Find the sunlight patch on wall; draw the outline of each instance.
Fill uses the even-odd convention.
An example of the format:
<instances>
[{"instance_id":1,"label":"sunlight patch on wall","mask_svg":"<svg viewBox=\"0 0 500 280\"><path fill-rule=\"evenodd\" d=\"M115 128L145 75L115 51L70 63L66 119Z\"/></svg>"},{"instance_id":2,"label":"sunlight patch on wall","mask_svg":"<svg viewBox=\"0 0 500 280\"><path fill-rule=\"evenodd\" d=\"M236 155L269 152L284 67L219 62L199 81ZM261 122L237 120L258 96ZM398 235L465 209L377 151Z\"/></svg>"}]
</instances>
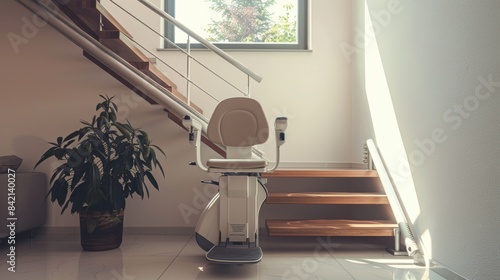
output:
<instances>
[{"instance_id":1,"label":"sunlight patch on wall","mask_svg":"<svg viewBox=\"0 0 500 280\"><path fill-rule=\"evenodd\" d=\"M409 163L401 135L393 105L389 88L380 54L377 40L374 40L364 46L365 64L365 88L375 135L375 140L392 180L403 203L404 210L410 222L414 225L417 221L420 214L420 209L412 175L409 167ZM375 32L373 27L372 20L367 2L365 1L365 35L375 37ZM419 232L417 224L413 229ZM423 244L427 244L427 240L422 240Z\"/></svg>"}]
</instances>

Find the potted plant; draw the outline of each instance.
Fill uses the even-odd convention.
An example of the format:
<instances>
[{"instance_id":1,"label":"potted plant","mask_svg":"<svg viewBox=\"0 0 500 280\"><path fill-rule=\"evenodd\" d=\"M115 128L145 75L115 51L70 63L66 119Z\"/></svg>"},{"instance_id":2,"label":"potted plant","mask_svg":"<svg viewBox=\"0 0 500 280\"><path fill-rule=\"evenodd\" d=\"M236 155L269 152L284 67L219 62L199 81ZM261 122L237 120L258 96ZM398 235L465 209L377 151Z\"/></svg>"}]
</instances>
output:
<instances>
[{"instance_id":1,"label":"potted plant","mask_svg":"<svg viewBox=\"0 0 500 280\"><path fill-rule=\"evenodd\" d=\"M58 137L55 143L49 142L52 146L44 153L36 164L35 168L41 163L50 158L54 158L63 163L54 170L50 183L50 189L47 195L53 203L56 202L62 207L61 214L69 207L72 214L79 213L80 217L80 223L81 243L84 250L107 250L119 247L122 241L123 227L123 211L126 205L126 199L135 194L143 198L145 194L149 197L149 192L146 180L158 191L159 186L152 173L153 168L159 168L164 177L164 170L157 158L157 151L165 155L161 148L153 144L145 131L132 127L131 122L121 123L116 118L118 108L111 98L100 95L104 100L96 106L96 115L92 118L91 122L81 121L84 126L64 137Z\"/></svg>"}]
</instances>

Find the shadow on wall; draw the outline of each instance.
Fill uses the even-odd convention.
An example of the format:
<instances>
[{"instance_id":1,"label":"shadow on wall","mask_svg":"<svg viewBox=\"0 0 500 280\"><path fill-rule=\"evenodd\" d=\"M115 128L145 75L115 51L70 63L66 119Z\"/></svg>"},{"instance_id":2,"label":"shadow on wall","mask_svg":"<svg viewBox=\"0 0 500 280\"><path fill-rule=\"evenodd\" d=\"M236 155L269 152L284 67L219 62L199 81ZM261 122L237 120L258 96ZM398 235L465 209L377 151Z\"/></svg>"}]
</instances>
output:
<instances>
[{"instance_id":1,"label":"shadow on wall","mask_svg":"<svg viewBox=\"0 0 500 280\"><path fill-rule=\"evenodd\" d=\"M48 145L47 141L39 137L32 135L20 135L14 138L12 145L13 149L15 155L23 158L23 162L20 168L20 171L25 172L32 172L37 159L42 155L43 151L47 149L49 144ZM36 171L41 172L48 174L52 172L47 165Z\"/></svg>"}]
</instances>

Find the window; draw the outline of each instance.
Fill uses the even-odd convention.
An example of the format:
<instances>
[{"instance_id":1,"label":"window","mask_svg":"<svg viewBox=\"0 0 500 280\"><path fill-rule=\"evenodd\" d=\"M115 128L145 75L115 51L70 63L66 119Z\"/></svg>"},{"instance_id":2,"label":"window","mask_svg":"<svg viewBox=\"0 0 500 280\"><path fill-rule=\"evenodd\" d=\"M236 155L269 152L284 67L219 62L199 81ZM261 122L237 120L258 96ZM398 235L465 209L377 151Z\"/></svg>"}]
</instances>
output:
<instances>
[{"instance_id":1,"label":"window","mask_svg":"<svg viewBox=\"0 0 500 280\"><path fill-rule=\"evenodd\" d=\"M176 0L165 0L165 7L166 11L184 25L220 48L227 49L307 49L307 0ZM165 24L166 37L180 46L186 46L188 35L167 22ZM191 41L193 48L204 48L197 42ZM171 47L166 40L165 48Z\"/></svg>"}]
</instances>

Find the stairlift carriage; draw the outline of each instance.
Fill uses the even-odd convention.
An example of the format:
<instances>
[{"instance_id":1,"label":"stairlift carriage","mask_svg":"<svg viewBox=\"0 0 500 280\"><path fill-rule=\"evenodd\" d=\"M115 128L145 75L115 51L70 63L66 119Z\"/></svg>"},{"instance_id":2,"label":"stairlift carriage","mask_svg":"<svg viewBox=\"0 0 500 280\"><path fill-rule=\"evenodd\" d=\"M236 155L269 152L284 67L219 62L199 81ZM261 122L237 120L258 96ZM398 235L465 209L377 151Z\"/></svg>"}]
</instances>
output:
<instances>
[{"instance_id":1,"label":"stairlift carriage","mask_svg":"<svg viewBox=\"0 0 500 280\"><path fill-rule=\"evenodd\" d=\"M275 124L277 158L275 166L269 169L267 160L253 157L252 146L267 142L269 135L269 127L261 105L256 100L246 97L235 97L222 100L216 108L209 122L207 129L207 137L213 142L226 148L226 159L209 159L205 165L201 161L201 138L202 124L188 116L183 117L183 125L190 130L189 140L196 148L196 164L204 171L221 174L218 182L210 182L219 186L219 191L208 204L202 214L195 229L196 241L203 250L207 251L206 257L209 261L221 263L256 263L262 259L262 251L259 245L258 229L259 225L259 212L268 195L265 187L260 177L261 173L273 172L279 164L279 148L285 141L285 132L288 120L284 117L276 117Z\"/></svg>"}]
</instances>

